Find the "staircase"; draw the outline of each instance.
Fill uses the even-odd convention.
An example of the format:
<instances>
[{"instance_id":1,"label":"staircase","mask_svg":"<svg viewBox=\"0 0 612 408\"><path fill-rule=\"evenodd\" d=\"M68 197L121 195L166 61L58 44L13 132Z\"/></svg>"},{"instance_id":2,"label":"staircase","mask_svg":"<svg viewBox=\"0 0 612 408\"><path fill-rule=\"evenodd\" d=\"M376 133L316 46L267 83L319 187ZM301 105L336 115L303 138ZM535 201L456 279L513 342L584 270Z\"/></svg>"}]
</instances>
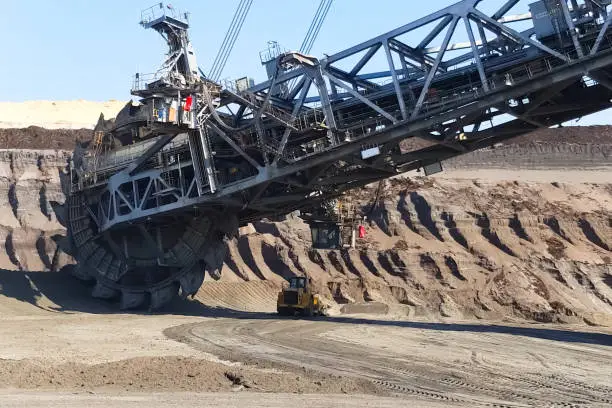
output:
<instances>
[{"instance_id":1,"label":"staircase","mask_svg":"<svg viewBox=\"0 0 612 408\"><path fill-rule=\"evenodd\" d=\"M268 103L260 97L251 92L245 91L241 93L241 96L251 104L254 108L254 110L261 111L263 106L262 116L264 115L269 118L271 118L285 126L296 130L293 124L295 120L295 117L285 111L275 107L272 104Z\"/></svg>"}]
</instances>

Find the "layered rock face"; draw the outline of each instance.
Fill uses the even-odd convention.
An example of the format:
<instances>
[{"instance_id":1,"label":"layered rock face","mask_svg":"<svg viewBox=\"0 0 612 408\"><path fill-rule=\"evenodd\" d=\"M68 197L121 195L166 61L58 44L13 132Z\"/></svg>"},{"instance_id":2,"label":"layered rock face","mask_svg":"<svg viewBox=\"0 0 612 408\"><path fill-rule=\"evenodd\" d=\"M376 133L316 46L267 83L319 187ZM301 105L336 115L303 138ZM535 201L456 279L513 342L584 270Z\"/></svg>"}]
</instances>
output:
<instances>
[{"instance_id":1,"label":"layered rock face","mask_svg":"<svg viewBox=\"0 0 612 408\"><path fill-rule=\"evenodd\" d=\"M0 251L0 268L24 270L57 270L69 260L58 251L51 237L56 234L65 234L65 229L58 223L49 201L63 202L64 197L60 187L58 169L66 166L68 153L64 151L42 150L16 150L6 149L0 151L0 216L0 238L5 250Z\"/></svg>"},{"instance_id":2,"label":"layered rock face","mask_svg":"<svg viewBox=\"0 0 612 408\"><path fill-rule=\"evenodd\" d=\"M417 179L388 181L379 202L369 211L377 189L373 187L353 192L353 202L357 202L369 216L366 238L357 242L357 248L339 251L309 250L308 227L295 217L277 224L262 222L254 225L255 232L242 237L234 244L232 261L227 266L227 272L243 279L275 279L275 275L289 276L305 271L317 277L322 292L340 304L375 301L399 307L401 313L415 315L493 319L512 318L550 322L585 322L591 324L612 325L612 187L608 185L583 185L451 180Z\"/></svg>"},{"instance_id":3,"label":"layered rock face","mask_svg":"<svg viewBox=\"0 0 612 408\"><path fill-rule=\"evenodd\" d=\"M264 220L242 229L242 236L230 243L230 252L223 267L222 282L204 284L197 297L208 305L246 309L274 305L276 288L288 276L307 274L313 276L321 292L330 303L346 307L356 303L383 305L391 312L412 316L496 319L518 319L612 325L612 183L612 133L608 127L547 130L514 140L510 143L462 156L443 163L450 173L441 178L402 177L386 181L382 196L376 196L377 184L351 192L348 197L368 217L366 238L357 241L357 248L339 251L319 251L310 249L310 233L307 225L294 216L278 224ZM8 270L55 271L72 261L57 249L50 236L64 232L49 205L50 200L62 202L64 198L59 185L58 169L65 166L69 151L41 149L52 146L71 147L73 139L87 136L89 131L42 130L30 128L0 131L0 139L23 149L0 149L0 233L4 248L0 253L0 267ZM560 177L544 182L501 181L506 171L525 171L554 169ZM478 179L453 179L453 170L482 170ZM595 182L568 181L588 174L597 174ZM496 171L500 177L487 180L487 171Z\"/></svg>"},{"instance_id":4,"label":"layered rock face","mask_svg":"<svg viewBox=\"0 0 612 408\"><path fill-rule=\"evenodd\" d=\"M310 232L300 218L291 217L283 223L258 222L232 245L223 276L226 281L261 280L275 281L297 274L307 273L316 277L320 290L333 302L343 305L365 302L383 304L402 314L436 317L533 320L612 325L612 150L612 132L606 127L547 129L500 146L475 152L444 162L448 175L441 177L401 177L386 181L381 198L376 196L377 184L351 192L348 199L359 206L368 218L366 238L357 242L357 248L339 251L310 250ZM547 182L524 182L511 180L518 170L528 177L531 173L546 174ZM202 295L202 300L216 305L231 304L243 307L231 298L216 302ZM453 175L463 173L478 177L455 179Z\"/></svg>"},{"instance_id":5,"label":"layered rock face","mask_svg":"<svg viewBox=\"0 0 612 408\"><path fill-rule=\"evenodd\" d=\"M575 127L555 129L544 129L537 132L514 139L507 143L454 158L445 162L445 168L452 169L494 168L511 169L594 169L612 171L612 144L611 127L603 126L593 126L589 127Z\"/></svg>"}]
</instances>

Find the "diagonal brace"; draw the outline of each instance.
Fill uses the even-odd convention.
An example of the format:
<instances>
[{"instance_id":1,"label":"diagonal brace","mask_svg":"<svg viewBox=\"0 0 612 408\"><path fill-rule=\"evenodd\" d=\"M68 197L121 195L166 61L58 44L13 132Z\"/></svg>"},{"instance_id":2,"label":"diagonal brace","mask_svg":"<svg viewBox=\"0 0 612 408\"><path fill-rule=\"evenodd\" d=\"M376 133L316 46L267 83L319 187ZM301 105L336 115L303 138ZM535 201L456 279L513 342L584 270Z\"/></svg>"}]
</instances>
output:
<instances>
[{"instance_id":1,"label":"diagonal brace","mask_svg":"<svg viewBox=\"0 0 612 408\"><path fill-rule=\"evenodd\" d=\"M567 57L552 49L514 30L503 24L499 23L475 8L473 8L469 13L481 20L490 29L499 33L501 32L510 38L516 41L534 46L535 47L566 62L569 62Z\"/></svg>"},{"instance_id":2,"label":"diagonal brace","mask_svg":"<svg viewBox=\"0 0 612 408\"><path fill-rule=\"evenodd\" d=\"M331 74L327 73L329 80L346 91L353 96L358 99L371 108L383 116L388 119L393 123L397 123L397 119L387 112L382 109L376 105L359 93L343 83L343 82L336 78Z\"/></svg>"}]
</instances>

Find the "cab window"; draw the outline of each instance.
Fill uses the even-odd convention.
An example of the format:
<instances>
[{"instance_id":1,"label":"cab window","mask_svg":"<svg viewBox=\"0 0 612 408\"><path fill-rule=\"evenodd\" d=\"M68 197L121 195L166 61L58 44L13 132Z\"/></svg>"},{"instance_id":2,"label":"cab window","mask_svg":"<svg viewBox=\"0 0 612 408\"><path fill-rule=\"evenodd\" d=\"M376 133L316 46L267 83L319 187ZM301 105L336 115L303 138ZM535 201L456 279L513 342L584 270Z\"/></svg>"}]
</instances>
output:
<instances>
[{"instance_id":1,"label":"cab window","mask_svg":"<svg viewBox=\"0 0 612 408\"><path fill-rule=\"evenodd\" d=\"M295 289L304 288L305 286L305 279L291 279L290 282L290 287Z\"/></svg>"}]
</instances>

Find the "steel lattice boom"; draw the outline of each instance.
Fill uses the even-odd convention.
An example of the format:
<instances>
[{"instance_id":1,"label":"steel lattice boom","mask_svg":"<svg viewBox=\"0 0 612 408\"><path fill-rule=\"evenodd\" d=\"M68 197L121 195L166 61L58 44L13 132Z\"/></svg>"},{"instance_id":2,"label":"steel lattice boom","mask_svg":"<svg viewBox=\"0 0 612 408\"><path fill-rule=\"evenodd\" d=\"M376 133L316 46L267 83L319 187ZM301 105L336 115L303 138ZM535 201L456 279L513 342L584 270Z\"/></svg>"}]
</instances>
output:
<instances>
[{"instance_id":1,"label":"steel lattice boom","mask_svg":"<svg viewBox=\"0 0 612 408\"><path fill-rule=\"evenodd\" d=\"M98 131L104 134L95 151L92 144L75 151L67 194L84 210L69 220L72 237L70 246L81 262L90 266L97 249L81 249L93 241L117 268L92 267L105 298L121 292L128 307L138 302L131 296L163 297L158 291L193 293L202 281L198 271L218 269L222 239L238 225L300 209L309 209L345 191L417 168L435 169L443 160L545 127L550 127L612 106L612 36L609 27L612 16L609 0L548 0L538 1L508 0L492 15L479 10L480 0L465 0L321 60L295 51L271 55L270 79L249 88L247 79L221 85L199 76L186 20L163 13L148 19L142 24L161 33L171 48L167 63L150 79L138 75L132 93L143 99L140 106L127 106L112 124L99 123ZM127 261L142 248L131 248L125 237L139 236L156 249L147 262L168 268L148 284L145 278L127 279L138 267ZM174 239L159 235L171 225L186 225ZM183 263L176 254L184 245L189 247L189 262ZM512 8L528 4L530 13L511 16ZM88 238L75 238L76 231L89 229ZM524 29L513 29L518 21ZM198 276L190 283L186 276Z\"/></svg>"}]
</instances>

